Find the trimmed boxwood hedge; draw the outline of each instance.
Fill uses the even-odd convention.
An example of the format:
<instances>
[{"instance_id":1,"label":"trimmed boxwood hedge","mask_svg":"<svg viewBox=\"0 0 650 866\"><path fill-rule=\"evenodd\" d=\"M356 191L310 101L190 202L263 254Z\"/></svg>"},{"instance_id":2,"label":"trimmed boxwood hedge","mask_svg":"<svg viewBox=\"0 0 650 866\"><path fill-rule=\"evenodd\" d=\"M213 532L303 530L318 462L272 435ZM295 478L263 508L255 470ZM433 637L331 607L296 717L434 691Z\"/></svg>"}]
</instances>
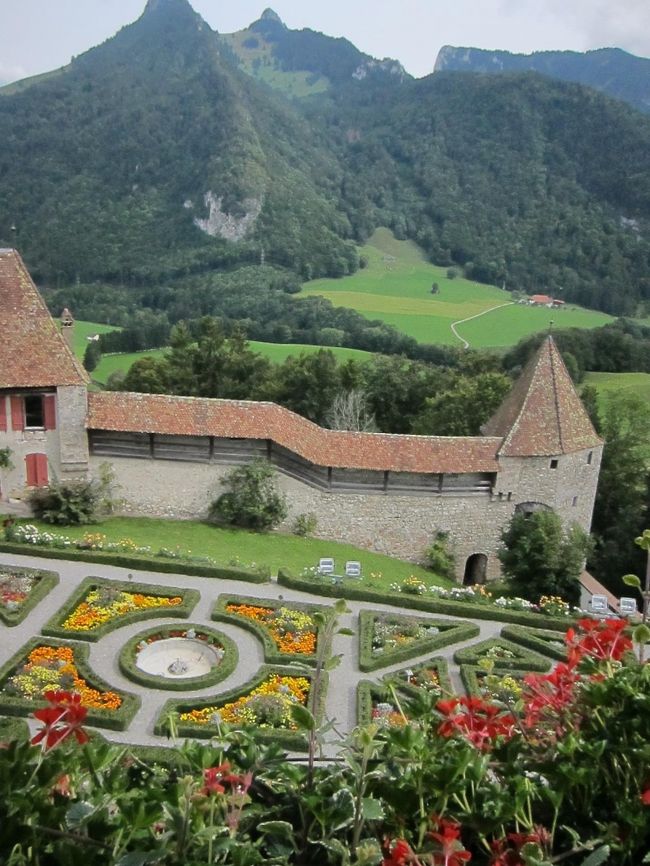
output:
<instances>
[{"instance_id":1,"label":"trimmed boxwood hedge","mask_svg":"<svg viewBox=\"0 0 650 866\"><path fill-rule=\"evenodd\" d=\"M15 717L0 717L0 743L6 743L15 741L19 741L23 742L30 738L30 732L26 720Z\"/></svg>"},{"instance_id":2,"label":"trimmed boxwood hedge","mask_svg":"<svg viewBox=\"0 0 650 866\"><path fill-rule=\"evenodd\" d=\"M38 582L30 592L27 598L16 610L10 611L0 605L0 621L10 627L18 625L59 582L59 575L55 572L29 568L5 566L0 567L0 577L4 574L11 574L35 576L39 577Z\"/></svg>"},{"instance_id":3,"label":"trimmed boxwood hedge","mask_svg":"<svg viewBox=\"0 0 650 866\"><path fill-rule=\"evenodd\" d=\"M395 622L405 621L410 618L402 614L378 613L371 611L362 611L359 615L359 667L361 671L370 672L411 658L420 656L430 651L475 637L480 633L479 627L469 622L430 619L414 617L414 621L440 629L439 633L377 654L373 651L372 642L375 619L380 618Z\"/></svg>"},{"instance_id":4,"label":"trimmed boxwood hedge","mask_svg":"<svg viewBox=\"0 0 650 866\"><path fill-rule=\"evenodd\" d=\"M188 691L212 686L226 679L235 669L239 656L236 644L226 635L203 625L184 623L182 626L167 624L141 632L129 640L121 650L118 660L120 670L128 678L140 685L151 688L175 691ZM205 634L212 638L222 646L225 652L220 664L203 676L187 678L171 678L149 674L137 667L135 661L137 645L143 640L155 635L160 635L164 640L180 630L185 631L192 628L199 634Z\"/></svg>"},{"instance_id":5,"label":"trimmed boxwood hedge","mask_svg":"<svg viewBox=\"0 0 650 866\"><path fill-rule=\"evenodd\" d=\"M537 613L505 609L493 604L474 604L467 602L383 591L364 586L359 581L336 584L307 576L296 576L286 569L279 569L277 581L279 585L326 597L343 598L347 600L360 600L461 617L527 625L563 632L575 623L575 618L569 616L560 618Z\"/></svg>"},{"instance_id":6,"label":"trimmed boxwood hedge","mask_svg":"<svg viewBox=\"0 0 650 866\"><path fill-rule=\"evenodd\" d=\"M144 584L127 581L116 581L106 578L88 577L81 583L76 591L44 626L41 633L71 640L79 640L95 642L113 630L130 623L157 618L188 618L200 597L199 591L175 587L164 587L154 584ZM103 588L111 590L170 597L180 596L183 600L179 606L148 608L131 612L102 624L92 632L78 631L63 628L63 622L85 598L86 594L96 588Z\"/></svg>"},{"instance_id":7,"label":"trimmed boxwood hedge","mask_svg":"<svg viewBox=\"0 0 650 866\"><path fill-rule=\"evenodd\" d=\"M502 671L524 669L528 671L535 671L544 672L548 671L551 665L549 659L510 641L502 638L491 638L466 648L457 650L454 654L454 661L458 664L478 665L479 661L485 657L485 652L494 647L502 647L515 653L515 658L509 659L493 659L494 670Z\"/></svg>"},{"instance_id":8,"label":"trimmed boxwood hedge","mask_svg":"<svg viewBox=\"0 0 650 866\"><path fill-rule=\"evenodd\" d=\"M255 635L263 644L265 661L269 664L286 664L295 661L311 665L316 665L316 654L294 654L281 652L267 629L259 622L237 614L226 612L227 604L243 604L274 609L285 607L311 613L319 611L329 616L333 615L333 609L327 606L301 603L291 601L255 598L229 594L222 594L218 598L211 616L215 621L239 625ZM323 640L322 627L317 630L317 649L319 641Z\"/></svg>"},{"instance_id":9,"label":"trimmed boxwood hedge","mask_svg":"<svg viewBox=\"0 0 650 866\"><path fill-rule=\"evenodd\" d=\"M268 583L270 579L270 570L266 573L225 565L211 565L196 563L180 559L176 559L123 552L116 552L101 550L85 550L72 547L64 549L37 545L9 542L2 540L0 544L0 551L22 555L64 560L106 564L130 569L222 579L243 581L253 583Z\"/></svg>"},{"instance_id":10,"label":"trimmed boxwood hedge","mask_svg":"<svg viewBox=\"0 0 650 866\"><path fill-rule=\"evenodd\" d=\"M394 698L387 685L366 680L362 680L358 683L357 690L357 725L366 725L372 723L372 708L373 700L394 703ZM408 703L409 696L402 693L397 696L403 710Z\"/></svg>"},{"instance_id":11,"label":"trimmed boxwood hedge","mask_svg":"<svg viewBox=\"0 0 650 866\"><path fill-rule=\"evenodd\" d=\"M462 664L460 667L460 675L468 695L479 697L483 694L479 684L479 680L482 676L486 675L486 671L476 665ZM531 670L521 669L500 669L494 673L497 674L507 675L522 680L526 674L531 673Z\"/></svg>"},{"instance_id":12,"label":"trimmed boxwood hedge","mask_svg":"<svg viewBox=\"0 0 650 866\"><path fill-rule=\"evenodd\" d=\"M91 687L101 691L112 691L118 694L122 700L121 706L115 710L88 708L87 725L121 731L127 728L140 705L140 698L135 695L121 691L108 684L93 671L88 663L89 647L85 644L40 637L34 637L0 668L0 713L10 716L26 716L47 703L43 700L32 701L25 698L11 696L2 691L8 679L26 660L29 653L38 646L54 647L69 647L73 649L74 660L79 674Z\"/></svg>"},{"instance_id":13,"label":"trimmed boxwood hedge","mask_svg":"<svg viewBox=\"0 0 650 866\"><path fill-rule=\"evenodd\" d=\"M436 670L443 695L452 695L454 691L449 674L447 660L441 657L435 657L408 668L415 674L422 670L432 668ZM402 669L385 675L382 679L382 683L389 684L393 684L397 689L410 697L421 693L423 690L415 686L408 683L405 678L406 667Z\"/></svg>"},{"instance_id":14,"label":"trimmed boxwood hedge","mask_svg":"<svg viewBox=\"0 0 650 866\"><path fill-rule=\"evenodd\" d=\"M302 677L310 680L310 689L313 688L313 675L308 671L299 670L289 666L282 667L263 665L251 680L239 687L206 698L182 699L170 699L164 705L154 727L154 734L168 736L170 732L168 718L172 713L176 715L176 734L181 737L205 739L220 735L220 726L211 724L199 725L180 721L179 717L181 713L214 705L218 707L234 701L246 695L265 681L273 673L281 676ZM300 731L262 729L252 725L249 729L257 739L264 741L277 743L285 748L295 751L304 751L307 747L307 736ZM321 679L321 687L317 702L317 718L322 715L327 685L327 678L325 674Z\"/></svg>"},{"instance_id":15,"label":"trimmed boxwood hedge","mask_svg":"<svg viewBox=\"0 0 650 866\"><path fill-rule=\"evenodd\" d=\"M520 645L560 661L566 661L567 655L565 643L559 639L559 635L555 632L543 629L526 628L515 625L510 625L503 628L501 632L502 636ZM555 641L561 643L561 647L554 646Z\"/></svg>"}]
</instances>

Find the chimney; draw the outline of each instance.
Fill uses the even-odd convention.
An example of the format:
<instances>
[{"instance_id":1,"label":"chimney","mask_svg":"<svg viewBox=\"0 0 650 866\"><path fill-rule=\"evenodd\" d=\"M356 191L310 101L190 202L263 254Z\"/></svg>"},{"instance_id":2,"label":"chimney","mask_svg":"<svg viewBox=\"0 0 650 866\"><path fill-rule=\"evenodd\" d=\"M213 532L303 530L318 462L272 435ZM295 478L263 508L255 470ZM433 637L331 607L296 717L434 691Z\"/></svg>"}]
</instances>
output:
<instances>
[{"instance_id":1,"label":"chimney","mask_svg":"<svg viewBox=\"0 0 650 866\"><path fill-rule=\"evenodd\" d=\"M61 315L61 333L70 351L74 353L74 347L73 343L74 337L74 320L68 308L66 306Z\"/></svg>"}]
</instances>

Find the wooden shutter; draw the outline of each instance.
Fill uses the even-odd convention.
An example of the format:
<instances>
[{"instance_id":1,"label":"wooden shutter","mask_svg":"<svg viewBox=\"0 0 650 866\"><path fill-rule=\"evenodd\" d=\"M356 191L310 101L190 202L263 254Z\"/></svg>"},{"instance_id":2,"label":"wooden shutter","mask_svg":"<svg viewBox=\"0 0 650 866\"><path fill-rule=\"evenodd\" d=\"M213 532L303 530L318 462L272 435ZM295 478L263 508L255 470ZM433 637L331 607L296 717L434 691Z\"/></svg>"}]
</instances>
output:
<instances>
[{"instance_id":1,"label":"wooden shutter","mask_svg":"<svg viewBox=\"0 0 650 866\"><path fill-rule=\"evenodd\" d=\"M6 399L4 395L0 395L0 431L6 431L7 429Z\"/></svg>"},{"instance_id":2,"label":"wooden shutter","mask_svg":"<svg viewBox=\"0 0 650 866\"><path fill-rule=\"evenodd\" d=\"M23 430L25 426L24 400L22 396L12 395L10 399L11 407L11 425L13 431Z\"/></svg>"},{"instance_id":3,"label":"wooden shutter","mask_svg":"<svg viewBox=\"0 0 650 866\"><path fill-rule=\"evenodd\" d=\"M37 487L47 486L48 482L48 468L47 455L40 453L32 453L25 456L26 470L26 482L28 486L39 486Z\"/></svg>"},{"instance_id":4,"label":"wooden shutter","mask_svg":"<svg viewBox=\"0 0 650 866\"><path fill-rule=\"evenodd\" d=\"M48 395L43 397L44 425L45 430L52 430L56 429L56 404L54 395Z\"/></svg>"}]
</instances>

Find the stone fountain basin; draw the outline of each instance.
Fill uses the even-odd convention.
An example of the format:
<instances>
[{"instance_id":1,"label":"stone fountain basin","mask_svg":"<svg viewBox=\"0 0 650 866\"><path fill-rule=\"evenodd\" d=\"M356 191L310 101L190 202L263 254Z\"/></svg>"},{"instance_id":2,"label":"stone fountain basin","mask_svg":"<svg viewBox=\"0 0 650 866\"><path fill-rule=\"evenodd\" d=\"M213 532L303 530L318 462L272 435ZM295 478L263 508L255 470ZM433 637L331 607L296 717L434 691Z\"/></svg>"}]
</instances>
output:
<instances>
[{"instance_id":1,"label":"stone fountain basin","mask_svg":"<svg viewBox=\"0 0 650 866\"><path fill-rule=\"evenodd\" d=\"M220 661L220 657L212 646L200 640L189 638L178 637L157 640L138 651L135 662L136 666L147 674L172 679L181 679L199 677L209 673Z\"/></svg>"}]
</instances>

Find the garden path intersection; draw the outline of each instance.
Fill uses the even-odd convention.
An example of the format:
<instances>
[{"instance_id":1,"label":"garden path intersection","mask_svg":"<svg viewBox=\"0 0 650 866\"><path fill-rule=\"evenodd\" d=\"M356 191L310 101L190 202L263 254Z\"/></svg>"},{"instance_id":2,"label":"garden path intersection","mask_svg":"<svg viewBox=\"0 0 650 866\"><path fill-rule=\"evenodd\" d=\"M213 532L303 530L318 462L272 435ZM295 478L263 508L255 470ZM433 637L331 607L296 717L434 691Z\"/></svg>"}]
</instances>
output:
<instances>
[{"instance_id":1,"label":"garden path intersection","mask_svg":"<svg viewBox=\"0 0 650 866\"><path fill-rule=\"evenodd\" d=\"M195 698L215 697L217 702L221 693L245 686L258 672L264 661L263 645L251 632L228 622L214 622L211 614L219 595L227 594L250 596L260 600L307 603L331 606L333 600L278 585L274 580L265 584L249 584L239 581L144 571L132 573L125 568L85 562L71 562L0 553L0 565L50 570L59 573L59 582L18 626L8 627L0 623L0 667L4 664L41 631L47 621L59 611L84 579L90 576L104 580L151 584L152 588L189 589L198 591L201 597L186 621L163 614L158 618L127 624L112 630L89 646L88 664L93 671L113 688L141 697L141 706L125 731L100 731L110 741L141 745L167 745L167 739L153 734L154 725L165 703L172 697ZM186 622L216 628L237 643L240 659L233 672L216 686L174 692L139 685L123 675L118 666L118 657L125 644L133 637L148 628ZM341 664L330 672L325 707L325 717L334 720L337 734L348 734L357 724L357 687L361 680L379 682L385 675L430 660L433 656L447 660L453 691L464 692L458 666L453 661L454 654L459 650L485 640L498 637L505 623L462 616L462 621L474 623L479 630L478 636L402 661L388 665L373 673L364 673L359 668L359 615L361 611L382 612L426 619L458 621L461 617L402 608L392 605L349 601L347 605L350 612L339 617L339 627L351 630L353 634L335 634L332 644L332 654L341 656Z\"/></svg>"}]
</instances>

